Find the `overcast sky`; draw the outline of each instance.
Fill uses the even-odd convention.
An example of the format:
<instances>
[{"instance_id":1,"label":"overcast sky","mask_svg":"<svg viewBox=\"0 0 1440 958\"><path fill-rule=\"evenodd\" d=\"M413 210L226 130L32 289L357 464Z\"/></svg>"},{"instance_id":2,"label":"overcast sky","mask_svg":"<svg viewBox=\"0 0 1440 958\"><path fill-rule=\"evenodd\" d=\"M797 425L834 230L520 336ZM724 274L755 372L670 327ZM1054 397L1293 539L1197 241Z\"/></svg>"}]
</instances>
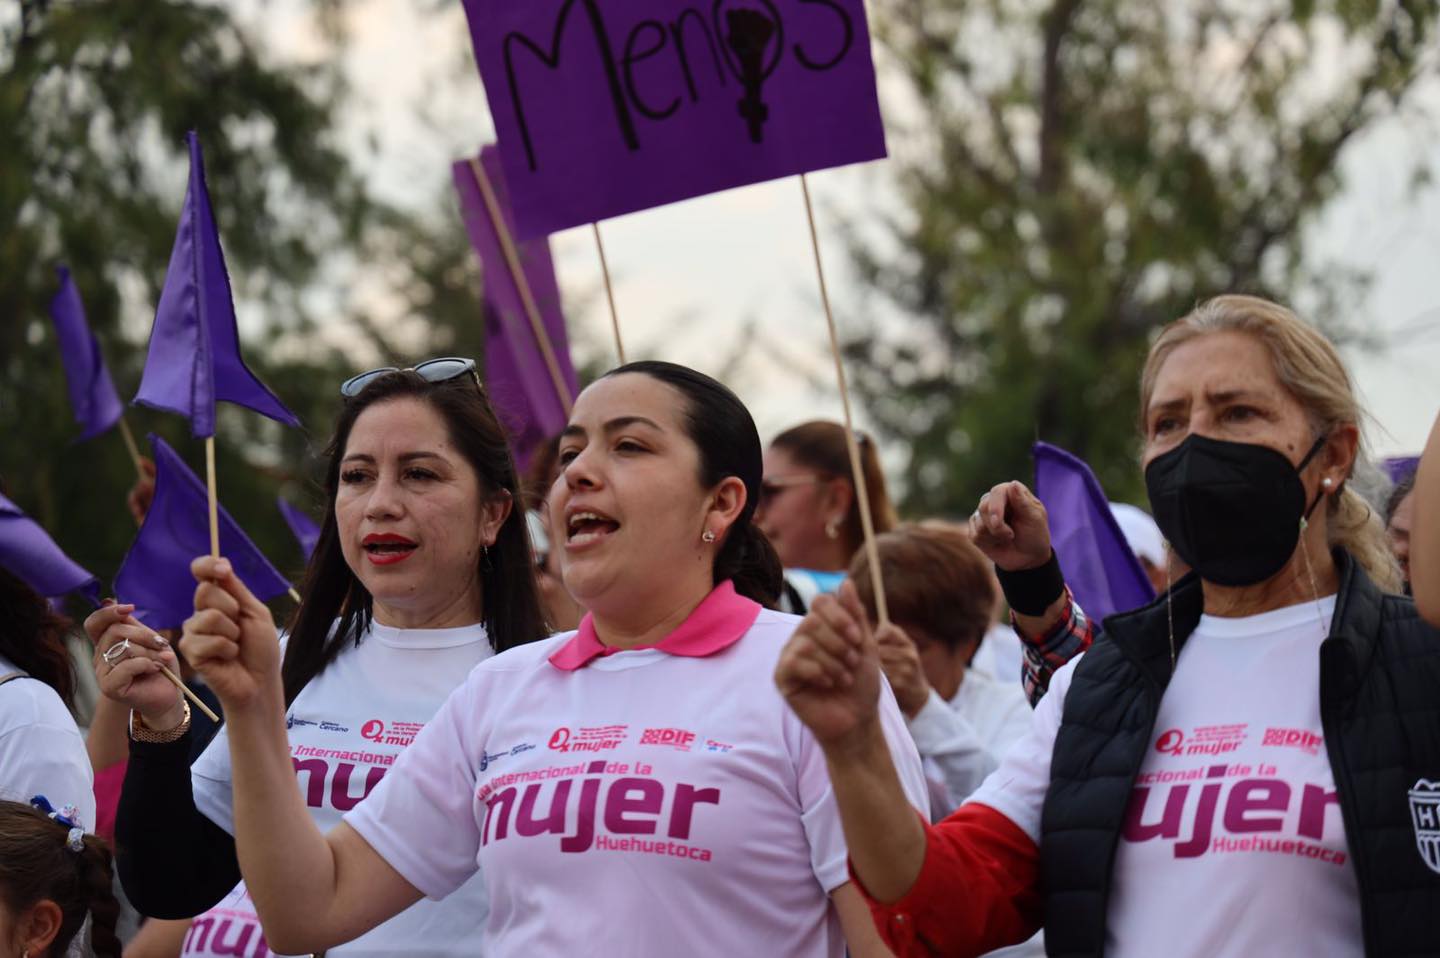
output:
<instances>
[{"instance_id":1,"label":"overcast sky","mask_svg":"<svg viewBox=\"0 0 1440 958\"><path fill-rule=\"evenodd\" d=\"M748 404L765 436L805 418L839 416L798 182L794 179L734 190L608 221L602 227L630 359L642 355L681 362L725 377ZM1405 184L1415 158L1429 150L1433 169L1440 170L1435 138L1411 124L1391 121L1365 133L1345 153L1346 192L1312 228L1317 261L1370 269L1375 277L1360 318L1367 328L1397 336L1380 352L1348 351L1347 357L1377 426L1369 431L1374 449L1382 455L1418 452L1440 403L1440 187L1410 195ZM468 63L468 37L459 2L440 5L409 0L354 0L347 9L352 38L345 65L357 95L345 125L347 143L378 189L392 199L423 205L449 180L449 163L494 138L481 85ZM822 244L836 308L847 323L888 321L847 273L843 248L833 227L838 214L855 214L888 202L885 161L811 175L811 185L820 205ZM591 231L577 228L551 238L577 351L602 357L611 343ZM308 21L308 5L294 0L249 0L238 7L278 60L312 60L327 50ZM759 343L735 361L743 330L752 322L761 330ZM1440 84L1431 84L1424 98L1440 107ZM889 450L888 461L903 460L903 450Z\"/></svg>"}]
</instances>

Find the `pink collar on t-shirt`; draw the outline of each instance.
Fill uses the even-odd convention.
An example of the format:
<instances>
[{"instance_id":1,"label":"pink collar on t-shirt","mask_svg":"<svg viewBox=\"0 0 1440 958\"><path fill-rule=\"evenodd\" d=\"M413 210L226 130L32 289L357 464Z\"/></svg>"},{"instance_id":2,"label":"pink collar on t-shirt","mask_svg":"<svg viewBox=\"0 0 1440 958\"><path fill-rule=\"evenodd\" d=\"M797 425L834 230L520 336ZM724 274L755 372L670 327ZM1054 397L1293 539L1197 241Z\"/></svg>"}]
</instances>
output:
<instances>
[{"instance_id":1,"label":"pink collar on t-shirt","mask_svg":"<svg viewBox=\"0 0 1440 958\"><path fill-rule=\"evenodd\" d=\"M645 648L654 648L672 655L702 657L721 651L738 641L753 625L762 607L758 603L737 594L731 581L727 580L714 588L690 614L680 626L656 644ZM612 654L623 650L605 645L596 634L592 617L588 612L583 618L575 635L548 658L550 663L559 669L573 671L583 667L598 657Z\"/></svg>"}]
</instances>

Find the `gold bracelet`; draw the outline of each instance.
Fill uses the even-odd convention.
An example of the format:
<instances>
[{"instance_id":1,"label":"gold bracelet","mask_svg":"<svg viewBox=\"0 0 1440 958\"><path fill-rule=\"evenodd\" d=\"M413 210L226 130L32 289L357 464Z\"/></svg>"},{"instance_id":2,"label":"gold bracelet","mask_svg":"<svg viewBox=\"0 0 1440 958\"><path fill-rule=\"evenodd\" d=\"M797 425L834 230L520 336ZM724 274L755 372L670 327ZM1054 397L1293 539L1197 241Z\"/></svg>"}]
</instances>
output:
<instances>
[{"instance_id":1,"label":"gold bracelet","mask_svg":"<svg viewBox=\"0 0 1440 958\"><path fill-rule=\"evenodd\" d=\"M132 710L130 716L129 736L133 741L146 743L165 744L177 741L187 733L191 724L191 709L189 703L182 698L183 714L181 722L171 729L159 730L152 729L145 724L143 717L138 711Z\"/></svg>"}]
</instances>

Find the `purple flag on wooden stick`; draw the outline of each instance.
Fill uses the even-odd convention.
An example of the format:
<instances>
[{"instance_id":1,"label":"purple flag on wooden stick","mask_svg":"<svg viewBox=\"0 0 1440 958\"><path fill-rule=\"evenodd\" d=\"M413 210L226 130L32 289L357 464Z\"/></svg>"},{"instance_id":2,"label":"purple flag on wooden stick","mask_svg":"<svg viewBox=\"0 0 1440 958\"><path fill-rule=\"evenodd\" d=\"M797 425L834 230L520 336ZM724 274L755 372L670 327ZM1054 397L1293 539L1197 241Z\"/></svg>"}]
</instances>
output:
<instances>
[{"instance_id":1,"label":"purple flag on wooden stick","mask_svg":"<svg viewBox=\"0 0 1440 958\"><path fill-rule=\"evenodd\" d=\"M189 184L150 340L147 358L136 402L189 417L193 436L213 437L216 401L236 403L289 425L299 425L299 421L245 365L239 351L238 333L230 284L207 191L200 146L195 132L187 134L191 163Z\"/></svg>"},{"instance_id":2,"label":"purple flag on wooden stick","mask_svg":"<svg viewBox=\"0 0 1440 958\"><path fill-rule=\"evenodd\" d=\"M464 0L475 54L498 135L520 236L525 238L737 186L886 156L864 0L643 0L602 4L596 0Z\"/></svg>"},{"instance_id":3,"label":"purple flag on wooden stick","mask_svg":"<svg viewBox=\"0 0 1440 958\"><path fill-rule=\"evenodd\" d=\"M299 543L307 561L313 553L320 534L320 528L310 516L280 496L276 501L279 509L292 533Z\"/></svg>"},{"instance_id":4,"label":"purple flag on wooden stick","mask_svg":"<svg viewBox=\"0 0 1440 958\"><path fill-rule=\"evenodd\" d=\"M98 604L98 579L68 557L43 528L6 497L0 494L0 565L19 578L42 596L53 598L79 591L93 603Z\"/></svg>"},{"instance_id":5,"label":"purple flag on wooden stick","mask_svg":"<svg viewBox=\"0 0 1440 958\"><path fill-rule=\"evenodd\" d=\"M456 162L451 169L469 236L481 261L486 320L485 385L499 415L510 431L518 465L523 472L539 443L559 433L567 423L569 406L578 391L554 268L546 237L514 244L514 222L497 148L488 145L479 153L479 172L470 160ZM538 333L506 255L504 239L497 230L484 194L484 186L488 184L496 207L518 257L540 328ZM546 354L547 345L556 366L552 369Z\"/></svg>"},{"instance_id":6,"label":"purple flag on wooden stick","mask_svg":"<svg viewBox=\"0 0 1440 958\"><path fill-rule=\"evenodd\" d=\"M150 438L156 466L155 494L143 524L116 575L114 584L117 600L137 605L136 617L153 629L177 628L192 614L196 583L189 570L192 559L210 552L207 491L205 485L164 440L152 434ZM290 584L261 553L223 508L218 510L221 552L248 588L264 601L289 591Z\"/></svg>"},{"instance_id":7,"label":"purple flag on wooden stick","mask_svg":"<svg viewBox=\"0 0 1440 958\"><path fill-rule=\"evenodd\" d=\"M1047 509L1053 547L1067 581L1078 603L1095 622L1111 614L1141 607L1154 599L1154 590L1126 539L1094 474L1084 461L1061 449L1042 442L1034 444L1035 492Z\"/></svg>"},{"instance_id":8,"label":"purple flag on wooden stick","mask_svg":"<svg viewBox=\"0 0 1440 958\"><path fill-rule=\"evenodd\" d=\"M79 440L88 440L112 428L122 415L123 407L109 374L97 341L87 324L82 300L67 267L57 266L59 289L50 304L50 312L54 323L74 416L84 429Z\"/></svg>"}]
</instances>

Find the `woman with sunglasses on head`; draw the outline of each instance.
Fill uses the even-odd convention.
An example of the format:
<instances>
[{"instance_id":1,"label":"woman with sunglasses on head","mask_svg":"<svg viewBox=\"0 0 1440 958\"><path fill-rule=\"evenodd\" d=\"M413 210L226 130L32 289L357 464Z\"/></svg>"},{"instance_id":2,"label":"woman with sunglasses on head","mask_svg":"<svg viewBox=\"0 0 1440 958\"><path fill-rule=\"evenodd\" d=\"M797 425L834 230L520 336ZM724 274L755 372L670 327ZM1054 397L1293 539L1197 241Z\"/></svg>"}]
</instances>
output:
<instances>
[{"instance_id":1,"label":"woman with sunglasses on head","mask_svg":"<svg viewBox=\"0 0 1440 958\"><path fill-rule=\"evenodd\" d=\"M1252 296L1220 296L1164 328L1150 349L1140 386L1145 481L1156 520L1179 557L1193 570L1147 608L1110 616L1089 651L1056 672L1026 734L967 803L937 826L922 821L907 807L880 739L869 695L880 668L874 640L844 627L862 614L848 586L839 602L819 601L783 657L776 680L826 752L856 876L872 899L876 919L899 954L974 955L1043 930L1050 954L1246 958L1253 955L1403 956L1435 953L1440 884L1440 633L1421 621L1410 599L1393 594L1400 580L1379 521L1348 483L1361 452L1361 409L1335 346L1288 309ZM984 496L970 525L978 543L1002 569L1002 585L1025 633L1050 638L1086 628L1076 616L1050 547L1042 506L1020 483L1005 483ZM831 685L812 680L818 666Z\"/></svg>"},{"instance_id":2,"label":"woman with sunglasses on head","mask_svg":"<svg viewBox=\"0 0 1440 958\"><path fill-rule=\"evenodd\" d=\"M344 403L329 450L325 481L329 506L283 651L272 628L266 638L276 665L277 757L287 774L278 785L316 827L331 827L373 789L476 662L544 635L516 474L503 430L480 387L472 360L448 359L425 362L411 370L375 369L343 385ZM189 708L159 671L160 662L175 668L174 653L131 616L131 606L112 605L93 614L86 624L99 649L101 689L131 707L131 757L117 819L120 876L127 892L142 913L163 918L198 916L184 942L185 955L231 954L262 937L235 855L231 757L240 723L229 722L192 768L187 763ZM343 955L474 955L474 924L486 905L478 878L445 901L421 904L332 953ZM129 647L107 663L105 653L129 641Z\"/></svg>"},{"instance_id":3,"label":"woman with sunglasses on head","mask_svg":"<svg viewBox=\"0 0 1440 958\"><path fill-rule=\"evenodd\" d=\"M790 428L774 438L764 455L764 474L755 521L769 539L787 572L781 606L802 615L816 595L833 592L843 581L851 561L863 541L859 499L853 479L845 430L839 423L816 420ZM867 491L871 517L876 535L891 531L898 521L887 492L874 441L864 434L856 434Z\"/></svg>"},{"instance_id":4,"label":"woman with sunglasses on head","mask_svg":"<svg viewBox=\"0 0 1440 958\"><path fill-rule=\"evenodd\" d=\"M547 500L567 587L589 611L578 630L496 656L474 670L367 801L324 835L288 789L278 663L268 614L246 589L207 557L195 561L197 610L181 643L225 703L235 773L235 817L241 866L273 946L285 951L314 951L354 936L425 896L441 900L482 868L490 897L485 947L502 955L704 955L827 956L884 954L845 868L845 853L821 754L767 679L796 618L765 609L780 589L780 564L751 519L761 477L761 447L750 414L732 392L706 376L671 364L641 361L613 370L579 395L560 444L562 471ZM914 801L925 809L925 779L889 689L876 707Z\"/></svg>"}]
</instances>

